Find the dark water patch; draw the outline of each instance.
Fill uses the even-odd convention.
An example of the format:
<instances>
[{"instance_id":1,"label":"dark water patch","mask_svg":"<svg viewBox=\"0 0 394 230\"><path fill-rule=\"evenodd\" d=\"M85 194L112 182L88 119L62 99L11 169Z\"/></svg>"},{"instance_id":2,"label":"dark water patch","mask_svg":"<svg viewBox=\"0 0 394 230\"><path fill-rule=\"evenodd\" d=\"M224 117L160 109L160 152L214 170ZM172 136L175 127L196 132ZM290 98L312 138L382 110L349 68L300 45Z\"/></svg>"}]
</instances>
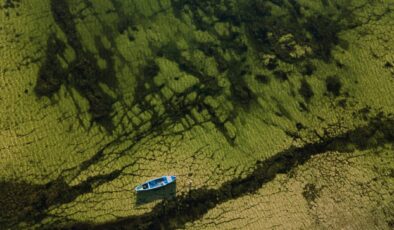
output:
<instances>
[{"instance_id":1,"label":"dark water patch","mask_svg":"<svg viewBox=\"0 0 394 230\"><path fill-rule=\"evenodd\" d=\"M221 132L228 142L229 144L233 146L235 141L236 136L231 134L227 129L225 126L225 124L228 120L230 122L235 118L232 116L236 115L234 113L230 113L228 117L225 121L222 121L217 114L216 110L212 107L209 105L205 105L206 108L211 117L210 120L215 126L217 129L217 130Z\"/></svg>"},{"instance_id":2,"label":"dark water patch","mask_svg":"<svg viewBox=\"0 0 394 230\"><path fill-rule=\"evenodd\" d=\"M341 91L342 85L340 78L338 76L334 75L335 76L329 76L327 77L325 82L326 84L326 88L327 92L335 96L339 96Z\"/></svg>"},{"instance_id":3,"label":"dark water patch","mask_svg":"<svg viewBox=\"0 0 394 230\"><path fill-rule=\"evenodd\" d=\"M352 113L352 116L357 119L361 119L362 120L367 121L370 116L370 115L372 111L371 107L369 106L367 106L363 108L356 111Z\"/></svg>"},{"instance_id":4,"label":"dark water patch","mask_svg":"<svg viewBox=\"0 0 394 230\"><path fill-rule=\"evenodd\" d=\"M385 145L383 144L387 143L394 144L394 122L393 118L387 119L384 117L383 113L380 113L370 121L369 125L364 127L355 129L355 131L351 133L348 133L337 138L331 142L330 147L334 150L341 152L347 152L355 150L353 149L365 150L373 147Z\"/></svg>"},{"instance_id":5,"label":"dark water patch","mask_svg":"<svg viewBox=\"0 0 394 230\"><path fill-rule=\"evenodd\" d=\"M171 119L171 122L178 122L183 118L189 115L189 116L193 117L191 111L196 108L198 112L207 111L210 117L206 122L208 121L212 122L215 126L223 135L230 144L233 144L235 136L228 131L225 125L226 122L233 122L235 111L223 111L227 114L223 121L223 117L219 117L220 112L204 100L209 96L215 99L215 98L223 93L223 89L219 85L217 78L206 73L201 69L196 66L193 62L183 57L179 49L175 43L170 43L155 49L158 56L166 58L178 64L180 70L199 79L199 83L180 93L173 92L174 94L171 98L161 101L165 108L165 112L163 116L156 116L156 119L163 121L167 118ZM212 47L203 49L200 43L196 45L205 51L204 52L216 56L215 59L221 58L219 54ZM242 99L247 98L251 92L248 88L242 88L241 86L240 91L236 91ZM145 90L145 94L162 94L157 88L151 86L149 90ZM138 85L142 86L147 84L146 79L149 79L149 76L139 80ZM196 93L196 98L190 102L186 97L192 93ZM149 71L154 74L146 74L153 76L157 74L157 68ZM242 80L238 80L234 76L233 80L242 83ZM239 73L238 69L232 72L234 74ZM153 118L150 122L157 123ZM163 94L159 98L165 98ZM166 87L165 84L159 87ZM245 94L245 89L248 90Z\"/></svg>"},{"instance_id":6,"label":"dark water patch","mask_svg":"<svg viewBox=\"0 0 394 230\"><path fill-rule=\"evenodd\" d=\"M273 49L268 45L273 45L268 33L271 31L275 23L275 21L271 19L272 15L271 11L273 7L269 5L268 1L265 2L261 1L252 1L246 5L244 10L240 14L241 19L246 26L247 31L249 38L254 44L256 50L268 53Z\"/></svg>"},{"instance_id":7,"label":"dark water patch","mask_svg":"<svg viewBox=\"0 0 394 230\"><path fill-rule=\"evenodd\" d=\"M229 70L227 76L231 84L230 91L231 89L231 96L232 102L240 108L246 110L250 110L253 103L256 102L257 98L256 94L252 91L246 80L248 74L247 70L249 69L243 63L235 60L234 60L229 63Z\"/></svg>"},{"instance_id":8,"label":"dark water patch","mask_svg":"<svg viewBox=\"0 0 394 230\"><path fill-rule=\"evenodd\" d=\"M12 9L20 7L21 1L22 0L5 0L2 2L4 2L1 6L0 4L0 9Z\"/></svg>"},{"instance_id":9,"label":"dark water patch","mask_svg":"<svg viewBox=\"0 0 394 230\"><path fill-rule=\"evenodd\" d=\"M314 40L310 44L314 50L317 56L318 57L325 61L329 61L331 57L331 53L334 46L339 44L340 40L339 41L338 33L344 28L338 22L327 16L321 15L314 15L307 19L305 26L312 36Z\"/></svg>"},{"instance_id":10,"label":"dark water patch","mask_svg":"<svg viewBox=\"0 0 394 230\"><path fill-rule=\"evenodd\" d=\"M394 67L393 64L388 61L384 64L384 68L390 69Z\"/></svg>"},{"instance_id":11,"label":"dark water patch","mask_svg":"<svg viewBox=\"0 0 394 230\"><path fill-rule=\"evenodd\" d=\"M310 76L316 71L316 67L310 62L305 62L307 63L304 63L301 67L300 73L304 75L305 76Z\"/></svg>"},{"instance_id":12,"label":"dark water patch","mask_svg":"<svg viewBox=\"0 0 394 230\"><path fill-rule=\"evenodd\" d=\"M208 16L208 9L207 8L211 5L210 2L206 1L181 0L171 0L171 4L173 8L175 16L181 19L182 17L182 13L185 12L186 7L189 9L188 12L192 17L193 23L197 28L204 31L209 29L212 26L207 22L205 17Z\"/></svg>"},{"instance_id":13,"label":"dark water patch","mask_svg":"<svg viewBox=\"0 0 394 230\"><path fill-rule=\"evenodd\" d=\"M266 64L267 69L269 70L273 70L277 68L278 66L278 62L276 58L271 58L267 61L269 62Z\"/></svg>"},{"instance_id":14,"label":"dark water patch","mask_svg":"<svg viewBox=\"0 0 394 230\"><path fill-rule=\"evenodd\" d=\"M104 149L109 145L105 146L88 159L84 161L79 164L79 170L82 171L87 169L92 165L96 164L96 163L100 162L101 159L105 156L104 153Z\"/></svg>"},{"instance_id":15,"label":"dark water patch","mask_svg":"<svg viewBox=\"0 0 394 230\"><path fill-rule=\"evenodd\" d=\"M233 117L236 109L244 109L248 110L252 104L256 101L256 96L246 81L246 77L249 72L249 67L245 65L246 55L250 48L245 42L244 36L239 31L239 27L241 23L238 10L239 7L233 4L233 1L222 1L222 0L208 1L172 0L172 5L177 17L183 21L182 14L187 14L193 19L193 23L197 29L209 32L213 37L217 38L218 43L193 41L191 46L200 50L208 57L213 57L216 62L218 71L225 75L230 82L231 102L236 107L233 111L229 111L229 115L225 120L231 122L231 117ZM194 64L182 57L175 45L167 47L163 47L158 54L176 62L182 71L197 77L201 83L197 87L203 98L209 95L214 97L223 94L223 90L218 85L218 79L214 76L209 76L200 69L196 68ZM207 109L215 126L223 133L227 140L231 140L225 128L224 122L218 122L224 119L217 117L218 111L210 106L203 103L198 105L198 108ZM213 25L219 21L228 24L227 33L223 34L216 30ZM226 53L231 54L231 58L223 57ZM274 61L269 65L276 67L277 63Z\"/></svg>"},{"instance_id":16,"label":"dark water patch","mask_svg":"<svg viewBox=\"0 0 394 230\"><path fill-rule=\"evenodd\" d=\"M268 84L270 82L270 78L266 75L262 74L259 74L255 75L256 80L261 83L264 84Z\"/></svg>"},{"instance_id":17,"label":"dark water patch","mask_svg":"<svg viewBox=\"0 0 394 230\"><path fill-rule=\"evenodd\" d=\"M299 111L304 112L309 112L309 110L307 106L304 102L299 102Z\"/></svg>"},{"instance_id":18,"label":"dark water patch","mask_svg":"<svg viewBox=\"0 0 394 230\"><path fill-rule=\"evenodd\" d=\"M292 13L293 17L298 17L302 16L301 10L302 12L302 5L298 2L300 1L294 0L290 0L287 2L289 2L292 7L292 8L290 12Z\"/></svg>"},{"instance_id":19,"label":"dark water patch","mask_svg":"<svg viewBox=\"0 0 394 230\"><path fill-rule=\"evenodd\" d=\"M37 214L34 209L33 204L39 199L39 195L35 192L44 189L39 186L21 182L14 182L0 181L0 227L5 229L10 228L16 224L20 222L21 219L27 219L32 217Z\"/></svg>"},{"instance_id":20,"label":"dark water patch","mask_svg":"<svg viewBox=\"0 0 394 230\"><path fill-rule=\"evenodd\" d=\"M299 89L299 93L302 95L305 100L306 101L308 102L314 95L314 93L311 87L308 82L304 79L301 81L301 85Z\"/></svg>"},{"instance_id":21,"label":"dark water patch","mask_svg":"<svg viewBox=\"0 0 394 230\"><path fill-rule=\"evenodd\" d=\"M136 196L136 205L138 206L146 204L152 202L156 200L162 200L160 199L169 200L174 199L176 196L176 182L168 185L159 189L142 192L138 192Z\"/></svg>"},{"instance_id":22,"label":"dark water patch","mask_svg":"<svg viewBox=\"0 0 394 230\"><path fill-rule=\"evenodd\" d=\"M309 183L304 186L302 194L304 198L305 198L308 203L309 204L313 203L319 196L319 190L316 186L316 185L312 183Z\"/></svg>"},{"instance_id":23,"label":"dark water patch","mask_svg":"<svg viewBox=\"0 0 394 230\"><path fill-rule=\"evenodd\" d=\"M176 61L180 61L181 57L181 51L178 47L176 43L177 42L171 41L173 42L168 42L168 43L160 47L156 53L157 56L161 57L165 57L171 60Z\"/></svg>"},{"instance_id":24,"label":"dark water patch","mask_svg":"<svg viewBox=\"0 0 394 230\"><path fill-rule=\"evenodd\" d=\"M62 180L57 180L43 185L36 185L23 182L0 182L0 206L1 204L0 213L0 226L8 228L15 226L15 224L23 221L29 223L38 223L46 217L46 213L45 212L47 208L53 205L68 202L74 199L80 194L83 194L81 186L77 189L72 189Z\"/></svg>"},{"instance_id":25,"label":"dark water patch","mask_svg":"<svg viewBox=\"0 0 394 230\"><path fill-rule=\"evenodd\" d=\"M39 96L51 96L59 90L62 84L66 81L68 76L68 71L61 64L58 55L63 54L66 48L66 44L64 42L57 38L55 34L51 34L47 41L47 47L45 61L41 67L38 74L38 78L34 89L35 93Z\"/></svg>"},{"instance_id":26,"label":"dark water patch","mask_svg":"<svg viewBox=\"0 0 394 230\"><path fill-rule=\"evenodd\" d=\"M281 81L285 81L288 80L288 73L284 71L280 70L275 70L273 73L276 78L277 79Z\"/></svg>"},{"instance_id":27,"label":"dark water patch","mask_svg":"<svg viewBox=\"0 0 394 230\"><path fill-rule=\"evenodd\" d=\"M101 39L101 37L97 36L95 38L95 47L97 48L98 52L98 56L105 61L105 67L103 68L98 67L97 63L95 68L97 68L100 70L98 74L98 81L105 84L106 85L110 87L108 88L114 89L118 88L118 83L116 78L115 61L113 57L113 53L110 49L106 48Z\"/></svg>"},{"instance_id":28,"label":"dark water patch","mask_svg":"<svg viewBox=\"0 0 394 230\"><path fill-rule=\"evenodd\" d=\"M338 36L340 32L351 26L353 15L349 10L347 10L345 5L341 6L337 11L329 15L324 12L315 12L309 16L304 16L301 10L302 6L298 1L291 0L275 1L274 0L268 1L255 0L247 2L240 12L240 17L245 25L247 34L255 49L260 52L274 54L280 59L285 62L292 63L304 60L305 58L295 57L290 54L294 49L292 42L311 47L314 52L310 55L305 57L317 58L328 62L331 58L331 52L334 47L343 43ZM294 38L284 43L281 40L282 36L292 34ZM275 10L279 7L284 14L278 14ZM346 44L342 47L346 48Z\"/></svg>"},{"instance_id":29,"label":"dark water patch","mask_svg":"<svg viewBox=\"0 0 394 230\"><path fill-rule=\"evenodd\" d=\"M338 100L337 105L342 108L346 108L348 106L348 102L346 98Z\"/></svg>"},{"instance_id":30,"label":"dark water patch","mask_svg":"<svg viewBox=\"0 0 394 230\"><path fill-rule=\"evenodd\" d=\"M321 0L323 6L327 7L328 5L329 7L329 0Z\"/></svg>"},{"instance_id":31,"label":"dark water patch","mask_svg":"<svg viewBox=\"0 0 394 230\"><path fill-rule=\"evenodd\" d=\"M340 69L341 69L345 68L345 65L343 64L344 63L338 60L335 60L335 65Z\"/></svg>"},{"instance_id":32,"label":"dark water patch","mask_svg":"<svg viewBox=\"0 0 394 230\"><path fill-rule=\"evenodd\" d=\"M249 48L248 47L243 41L241 38L241 34L238 32L231 31L231 29L230 29L227 36L223 36L216 34L216 35L220 41L220 45L221 49L225 49L230 50L236 54L241 57L245 55L247 52Z\"/></svg>"},{"instance_id":33,"label":"dark water patch","mask_svg":"<svg viewBox=\"0 0 394 230\"><path fill-rule=\"evenodd\" d=\"M217 64L218 71L221 73L225 72L229 68L229 64L225 58L221 55L219 50L222 49L221 46L218 45L213 43L207 42L203 43L198 43L197 42L196 47L203 52L206 56L214 58Z\"/></svg>"},{"instance_id":34,"label":"dark water patch","mask_svg":"<svg viewBox=\"0 0 394 230\"><path fill-rule=\"evenodd\" d=\"M77 52L82 50L82 45L78 37L78 33L75 25L74 18L74 17L70 11L69 6L66 0L61 0L57 1L55 0L51 0L50 4L51 8L51 12L54 19L56 23L65 34L67 38L67 40L71 47L73 47L76 51Z\"/></svg>"},{"instance_id":35,"label":"dark water patch","mask_svg":"<svg viewBox=\"0 0 394 230\"><path fill-rule=\"evenodd\" d=\"M65 69L61 66L57 56L63 56L65 51L65 44L54 35L49 37L47 44L47 55L44 64L41 66L35 88L37 95L50 97L59 90L60 86L63 84L73 87L89 102L89 111L92 116L92 120L104 127L107 131L111 132L114 127L110 115L112 111L112 105L115 99L103 90L99 85L100 83L104 84L113 89L117 88L117 82L114 67L113 54L110 50L106 49L98 37L95 38L95 44L99 52L98 56L105 60L106 64L106 69L101 69L98 65L94 54L85 50L79 38L74 19L74 17L70 11L68 3L64 0L56 1L51 2L51 11L56 23L66 36L67 43L74 51L76 55L76 59L68 63Z\"/></svg>"},{"instance_id":36,"label":"dark water patch","mask_svg":"<svg viewBox=\"0 0 394 230\"><path fill-rule=\"evenodd\" d=\"M70 71L70 75L73 77L70 80L71 85L75 87L82 96L88 100L89 104L89 112L92 114L93 120L104 126L107 130L107 131L111 131L113 126L103 125L106 124L112 124L110 114L112 111L112 106L114 99L104 91L99 85L99 80L101 77L100 75L105 73L97 66L96 60L92 58L93 54L85 54L76 60L71 66Z\"/></svg>"},{"instance_id":37,"label":"dark water patch","mask_svg":"<svg viewBox=\"0 0 394 230\"><path fill-rule=\"evenodd\" d=\"M394 219L390 219L392 220L387 221L387 226L391 229L393 229L394 227Z\"/></svg>"},{"instance_id":38,"label":"dark water patch","mask_svg":"<svg viewBox=\"0 0 394 230\"><path fill-rule=\"evenodd\" d=\"M158 92L162 86L163 85L156 85L154 82L154 77L158 75L160 71L160 67L158 65L155 60L151 59L146 62L144 66L142 66L139 72L140 72L137 76L137 82L134 89L134 95L133 104L135 105L139 104L143 105L144 108L146 104L146 103L144 99L147 95L154 92Z\"/></svg>"},{"instance_id":39,"label":"dark water patch","mask_svg":"<svg viewBox=\"0 0 394 230\"><path fill-rule=\"evenodd\" d=\"M58 206L75 201L79 196L92 192L94 188L118 178L122 171L123 170L115 170L110 173L89 177L84 181L71 187L63 178L56 179L46 184L39 185L22 182L14 182L4 181L0 182L0 227L10 227L15 226L15 223L26 222L30 224L34 223L38 223L48 216L47 210L51 207Z\"/></svg>"},{"instance_id":40,"label":"dark water patch","mask_svg":"<svg viewBox=\"0 0 394 230\"><path fill-rule=\"evenodd\" d=\"M295 126L296 126L297 130L299 131L305 128L305 127L302 123L298 122L297 122Z\"/></svg>"},{"instance_id":41,"label":"dark water patch","mask_svg":"<svg viewBox=\"0 0 394 230\"><path fill-rule=\"evenodd\" d=\"M274 156L264 161L258 161L253 172L243 178L237 178L225 183L219 189L203 189L205 188L191 190L188 194L176 197L175 199L164 201L155 206L151 212L138 216L133 216L102 224L94 225L86 223L77 223L74 225L66 227L66 229L82 229L168 229L183 228L186 223L200 219L209 210L220 204L229 200L238 198L257 191L266 183L273 180L277 174L288 173L299 165L301 165L308 161L312 156L332 151L349 152L344 146L350 144L356 148L364 149L375 148L382 145L394 143L394 119L392 116L386 117L381 114L371 119L369 124L333 137L328 136L322 137L321 141L315 143L311 143L299 148L293 147L278 153ZM303 194L311 202L318 197L318 189L313 185L306 185ZM365 142L366 139L375 139L378 131L380 134L378 140ZM360 137L359 133L363 133Z\"/></svg>"},{"instance_id":42,"label":"dark water patch","mask_svg":"<svg viewBox=\"0 0 394 230\"><path fill-rule=\"evenodd\" d=\"M209 95L212 96L220 95L222 91L221 87L219 85L216 77L208 75L199 68L191 61L185 58L181 54L181 52L175 43L169 43L159 49L158 55L168 58L168 59L177 63L180 70L195 77L199 78L199 83L197 88L202 89L204 88L204 93L198 95L205 97Z\"/></svg>"},{"instance_id":43,"label":"dark water patch","mask_svg":"<svg viewBox=\"0 0 394 230\"><path fill-rule=\"evenodd\" d=\"M275 103L277 109L279 109L275 112L275 116L276 115L280 117L285 117L290 120L294 120L291 114L288 110L283 104L282 102L275 98L272 98L272 99Z\"/></svg>"},{"instance_id":44,"label":"dark water patch","mask_svg":"<svg viewBox=\"0 0 394 230\"><path fill-rule=\"evenodd\" d=\"M117 13L120 15L119 21L117 23L117 28L119 33L126 33L128 29L134 26L135 26L134 21L133 22L132 18L125 16L125 14L121 14Z\"/></svg>"}]
</instances>

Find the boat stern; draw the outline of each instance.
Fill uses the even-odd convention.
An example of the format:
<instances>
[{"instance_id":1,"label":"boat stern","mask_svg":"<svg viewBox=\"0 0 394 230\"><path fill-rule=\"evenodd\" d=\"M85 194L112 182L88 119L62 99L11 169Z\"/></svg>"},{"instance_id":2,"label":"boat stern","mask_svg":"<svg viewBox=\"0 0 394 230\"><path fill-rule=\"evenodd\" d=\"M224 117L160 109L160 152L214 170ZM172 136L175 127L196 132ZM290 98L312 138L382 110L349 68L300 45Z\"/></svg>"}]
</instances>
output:
<instances>
[{"instance_id":1,"label":"boat stern","mask_svg":"<svg viewBox=\"0 0 394 230\"><path fill-rule=\"evenodd\" d=\"M174 182L176 180L176 176L166 176L167 182L170 183Z\"/></svg>"},{"instance_id":2,"label":"boat stern","mask_svg":"<svg viewBox=\"0 0 394 230\"><path fill-rule=\"evenodd\" d=\"M136 186L134 190L137 192L142 191L144 190L142 186L143 185L140 185Z\"/></svg>"}]
</instances>

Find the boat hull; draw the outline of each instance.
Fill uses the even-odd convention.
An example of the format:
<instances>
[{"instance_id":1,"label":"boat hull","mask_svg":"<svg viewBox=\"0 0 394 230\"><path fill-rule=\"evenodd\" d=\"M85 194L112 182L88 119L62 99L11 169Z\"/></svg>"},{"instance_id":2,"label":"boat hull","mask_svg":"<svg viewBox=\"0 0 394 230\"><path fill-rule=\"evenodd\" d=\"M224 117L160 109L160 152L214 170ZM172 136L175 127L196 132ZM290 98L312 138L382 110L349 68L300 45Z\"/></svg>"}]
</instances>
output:
<instances>
[{"instance_id":1,"label":"boat hull","mask_svg":"<svg viewBox=\"0 0 394 230\"><path fill-rule=\"evenodd\" d=\"M160 177L147 181L144 183L135 187L135 191L138 192L148 191L158 189L166 186L176 181L176 176L164 176Z\"/></svg>"}]
</instances>

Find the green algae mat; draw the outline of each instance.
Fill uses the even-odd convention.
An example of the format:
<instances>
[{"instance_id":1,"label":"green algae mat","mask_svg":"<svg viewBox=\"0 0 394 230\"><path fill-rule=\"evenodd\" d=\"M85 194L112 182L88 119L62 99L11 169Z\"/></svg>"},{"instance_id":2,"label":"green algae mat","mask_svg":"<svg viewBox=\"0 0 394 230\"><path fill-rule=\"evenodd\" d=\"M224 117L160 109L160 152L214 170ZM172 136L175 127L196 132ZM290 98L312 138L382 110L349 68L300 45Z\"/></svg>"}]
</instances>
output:
<instances>
[{"instance_id":1,"label":"green algae mat","mask_svg":"<svg viewBox=\"0 0 394 230\"><path fill-rule=\"evenodd\" d=\"M111 0L0 0L0 229L394 229L394 0ZM159 190L135 194L134 187L142 182L163 175L177 175L177 182Z\"/></svg>"}]
</instances>

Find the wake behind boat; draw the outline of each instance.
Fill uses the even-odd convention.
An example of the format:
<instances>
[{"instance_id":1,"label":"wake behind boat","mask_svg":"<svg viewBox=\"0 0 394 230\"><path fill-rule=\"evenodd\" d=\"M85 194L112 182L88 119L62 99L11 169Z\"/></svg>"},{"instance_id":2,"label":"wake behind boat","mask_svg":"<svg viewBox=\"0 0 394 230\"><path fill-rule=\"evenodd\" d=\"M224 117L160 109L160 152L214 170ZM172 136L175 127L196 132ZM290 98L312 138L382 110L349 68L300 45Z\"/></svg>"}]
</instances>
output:
<instances>
[{"instance_id":1,"label":"wake behind boat","mask_svg":"<svg viewBox=\"0 0 394 230\"><path fill-rule=\"evenodd\" d=\"M142 184L135 187L135 191L138 192L147 191L160 188L165 186L176 181L176 176L161 176L163 177L156 178L148 181Z\"/></svg>"}]
</instances>

